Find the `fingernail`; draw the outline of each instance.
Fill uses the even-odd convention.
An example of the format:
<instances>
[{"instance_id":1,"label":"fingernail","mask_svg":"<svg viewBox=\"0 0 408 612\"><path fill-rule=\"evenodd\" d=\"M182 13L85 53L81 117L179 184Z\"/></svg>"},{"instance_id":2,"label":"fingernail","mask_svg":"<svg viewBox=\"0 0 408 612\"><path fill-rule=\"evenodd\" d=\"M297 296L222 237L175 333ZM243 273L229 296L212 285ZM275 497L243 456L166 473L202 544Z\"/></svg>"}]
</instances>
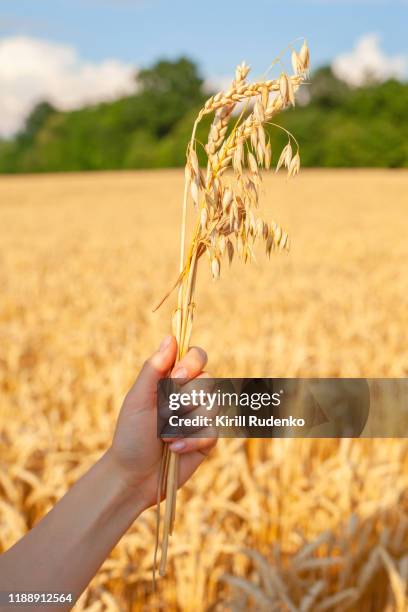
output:
<instances>
[{"instance_id":1,"label":"fingernail","mask_svg":"<svg viewBox=\"0 0 408 612\"><path fill-rule=\"evenodd\" d=\"M162 341L160 345L159 350L161 352L163 352L167 349L171 342L172 338L172 336L171 335L167 335Z\"/></svg>"},{"instance_id":2,"label":"fingernail","mask_svg":"<svg viewBox=\"0 0 408 612\"><path fill-rule=\"evenodd\" d=\"M169 447L171 451L180 451L186 448L187 446L186 442L182 440L178 441L177 441L170 444Z\"/></svg>"},{"instance_id":3,"label":"fingernail","mask_svg":"<svg viewBox=\"0 0 408 612\"><path fill-rule=\"evenodd\" d=\"M173 372L171 376L172 378L183 379L187 379L188 377L188 372L186 368L184 367L179 367Z\"/></svg>"}]
</instances>

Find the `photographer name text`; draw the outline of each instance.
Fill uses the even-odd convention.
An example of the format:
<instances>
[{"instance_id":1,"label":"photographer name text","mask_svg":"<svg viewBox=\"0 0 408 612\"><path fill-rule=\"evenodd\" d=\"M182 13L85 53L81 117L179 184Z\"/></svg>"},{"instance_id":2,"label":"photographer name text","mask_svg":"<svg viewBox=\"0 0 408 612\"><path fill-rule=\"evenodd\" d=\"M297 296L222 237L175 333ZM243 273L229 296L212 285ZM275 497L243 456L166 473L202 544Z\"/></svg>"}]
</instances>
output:
<instances>
[{"instance_id":1,"label":"photographer name text","mask_svg":"<svg viewBox=\"0 0 408 612\"><path fill-rule=\"evenodd\" d=\"M182 428L192 427L196 428L217 427L279 427L305 427L305 419L290 416L283 418L278 418L273 415L269 417L260 417L256 415L238 415L234 416L218 415L213 417L206 415L198 415L193 417L189 417L176 415L172 415L169 419L169 425L173 427Z\"/></svg>"}]
</instances>

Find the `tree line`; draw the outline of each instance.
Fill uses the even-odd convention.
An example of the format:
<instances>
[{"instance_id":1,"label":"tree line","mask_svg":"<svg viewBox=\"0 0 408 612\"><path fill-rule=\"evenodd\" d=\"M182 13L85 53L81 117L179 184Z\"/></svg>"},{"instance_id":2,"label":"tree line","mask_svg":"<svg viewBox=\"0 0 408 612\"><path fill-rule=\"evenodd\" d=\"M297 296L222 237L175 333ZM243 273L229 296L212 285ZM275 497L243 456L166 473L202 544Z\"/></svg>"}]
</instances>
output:
<instances>
[{"instance_id":1,"label":"tree line","mask_svg":"<svg viewBox=\"0 0 408 612\"><path fill-rule=\"evenodd\" d=\"M11 140L0 141L0 173L9 173L175 167L184 165L186 144L189 139L193 122L198 110L208 96L196 65L186 57L173 61L162 60L136 74L135 93L112 102L88 106L69 112L60 111L44 100L32 110L20 132ZM369 82L360 88L351 88L336 78L329 67L323 67L312 74L309 84L305 85L307 101L281 114L278 119L280 124L295 135L300 145L303 166L337 167L408 167L408 84L392 80L382 83ZM272 128L270 134L275 162L285 141L284 133ZM198 133L198 140L205 140L211 118L205 118Z\"/></svg>"}]
</instances>

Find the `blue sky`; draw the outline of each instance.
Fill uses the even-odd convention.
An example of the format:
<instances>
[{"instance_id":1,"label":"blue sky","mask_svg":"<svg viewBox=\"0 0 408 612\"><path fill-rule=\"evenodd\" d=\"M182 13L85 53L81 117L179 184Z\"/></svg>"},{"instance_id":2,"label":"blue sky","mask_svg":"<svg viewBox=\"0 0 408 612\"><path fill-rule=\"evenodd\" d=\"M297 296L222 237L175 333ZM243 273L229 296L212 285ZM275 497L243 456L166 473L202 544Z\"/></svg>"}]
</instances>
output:
<instances>
[{"instance_id":1,"label":"blue sky","mask_svg":"<svg viewBox=\"0 0 408 612\"><path fill-rule=\"evenodd\" d=\"M368 32L380 33L383 50L390 54L407 53L408 4L402 0L294 0L283 2L260 0L253 2L208 0L204 3L181 0L41 0L2 0L0 11L0 36L24 34L75 46L81 56L87 59L97 61L112 57L139 65L147 64L160 56L174 56L184 53L197 59L206 75L227 75L239 60L246 59L258 72L263 71L270 58L274 57L290 41L300 36L307 36L315 65L328 62L339 53L349 50L359 37ZM203 4L207 8L202 14L200 8Z\"/></svg>"},{"instance_id":2,"label":"blue sky","mask_svg":"<svg viewBox=\"0 0 408 612\"><path fill-rule=\"evenodd\" d=\"M85 103L107 99L133 91L135 70L162 57L174 58L182 54L187 55L198 62L203 76L214 86L221 87L232 74L237 63L245 59L252 67L254 76L262 74L276 56L291 42L305 36L311 50L312 67L330 63L338 76L355 85L360 84L368 72L383 80L392 76L406 80L408 73L408 0L289 0L285 2L269 0L244 1L208 0L204 2L175 0L0 0L0 136L10 136L21 127L34 103L46 99L62 109L75 108Z\"/></svg>"}]
</instances>

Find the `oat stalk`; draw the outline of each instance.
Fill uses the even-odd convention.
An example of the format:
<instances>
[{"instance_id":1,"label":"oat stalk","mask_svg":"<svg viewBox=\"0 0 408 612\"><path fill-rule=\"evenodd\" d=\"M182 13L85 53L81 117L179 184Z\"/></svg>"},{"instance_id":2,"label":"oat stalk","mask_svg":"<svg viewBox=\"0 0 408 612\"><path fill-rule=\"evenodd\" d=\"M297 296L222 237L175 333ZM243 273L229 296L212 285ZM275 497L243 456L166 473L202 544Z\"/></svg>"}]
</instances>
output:
<instances>
[{"instance_id":1,"label":"oat stalk","mask_svg":"<svg viewBox=\"0 0 408 612\"><path fill-rule=\"evenodd\" d=\"M289 246L288 234L276 223L269 224L258 215L262 168L269 169L272 162L271 144L264 127L270 125L284 130L289 139L276 164L277 171L284 166L290 176L296 176L300 167L299 146L294 136L270 120L279 112L295 104L295 94L306 77L309 69L309 51L305 41L300 52L292 51L292 63L295 73L289 76L283 71L278 79L247 82L249 68L244 62L238 66L230 89L210 97L198 114L187 149L185 173L185 184L182 211L179 277L170 291L157 307L178 287L177 307L173 315L172 328L178 344L178 362L188 350L192 331L195 305L194 297L198 263L205 253L208 257L212 276L216 281L220 275L222 258L227 258L231 262L236 255L246 262L254 259L254 246L257 240L263 240L269 257L273 249L287 250ZM156 544L154 560L154 578L160 533L160 501L164 494L166 498L159 572L161 576L165 574L169 538L174 526L179 457L165 446L159 475ZM206 173L200 168L197 153L196 130L202 118L213 112L214 116L205 148L207 159ZM190 198L195 208L196 220L190 241L187 247L186 226ZM228 128L238 104L244 104L244 110L239 114L229 135ZM233 169L227 178L226 169Z\"/></svg>"}]
</instances>

